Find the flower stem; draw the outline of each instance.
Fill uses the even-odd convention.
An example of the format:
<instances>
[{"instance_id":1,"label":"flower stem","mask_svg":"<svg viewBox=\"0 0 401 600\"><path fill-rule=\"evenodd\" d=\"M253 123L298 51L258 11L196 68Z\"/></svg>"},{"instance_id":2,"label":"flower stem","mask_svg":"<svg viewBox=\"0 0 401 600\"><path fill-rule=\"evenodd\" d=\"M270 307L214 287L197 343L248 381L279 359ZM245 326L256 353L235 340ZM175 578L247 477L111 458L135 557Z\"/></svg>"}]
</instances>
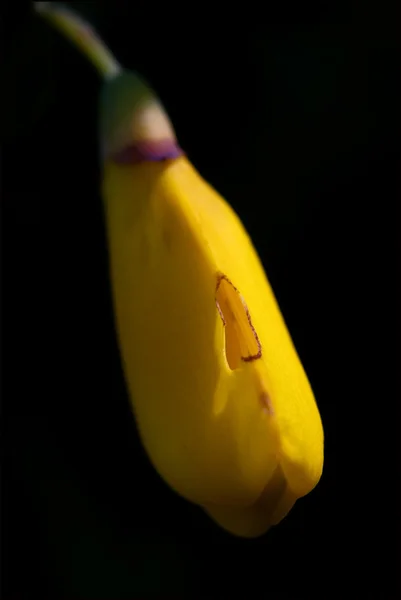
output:
<instances>
[{"instance_id":1,"label":"flower stem","mask_svg":"<svg viewBox=\"0 0 401 600\"><path fill-rule=\"evenodd\" d=\"M122 68L118 62L94 29L88 23L66 6L57 2L34 2L35 11L46 19L69 39L91 62L105 79L109 79L121 72Z\"/></svg>"}]
</instances>

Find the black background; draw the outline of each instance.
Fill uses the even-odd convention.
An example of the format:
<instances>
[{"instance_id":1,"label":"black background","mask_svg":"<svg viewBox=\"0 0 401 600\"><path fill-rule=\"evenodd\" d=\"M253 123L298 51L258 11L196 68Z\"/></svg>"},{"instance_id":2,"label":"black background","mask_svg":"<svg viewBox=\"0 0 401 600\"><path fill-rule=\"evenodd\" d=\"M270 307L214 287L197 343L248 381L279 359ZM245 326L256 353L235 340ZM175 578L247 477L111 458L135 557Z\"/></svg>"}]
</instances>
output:
<instances>
[{"instance_id":1,"label":"black background","mask_svg":"<svg viewBox=\"0 0 401 600\"><path fill-rule=\"evenodd\" d=\"M177 497L156 475L140 447L128 404L113 325L99 184L96 108L99 83L96 73L71 45L33 14L27 4L9 3L4 13L5 37L2 96L3 383L2 424L2 598L83 598L196 597L321 598L332 597L396 598L397 538L399 530L397 446L399 391L395 384L397 353L393 350L398 321L395 317L396 235L398 192L398 96L395 83L398 54L389 20L375 10L325 11L306 6L295 14L288 6L262 18L228 11L224 21L194 5L176 12L129 2L75 2L70 3L95 25L124 66L138 70L158 91L176 128L180 143L203 176L226 197L244 221L260 254L316 395L326 435L324 474L315 491L299 502L280 525L259 540L238 540L216 527L201 511Z\"/></svg>"}]
</instances>

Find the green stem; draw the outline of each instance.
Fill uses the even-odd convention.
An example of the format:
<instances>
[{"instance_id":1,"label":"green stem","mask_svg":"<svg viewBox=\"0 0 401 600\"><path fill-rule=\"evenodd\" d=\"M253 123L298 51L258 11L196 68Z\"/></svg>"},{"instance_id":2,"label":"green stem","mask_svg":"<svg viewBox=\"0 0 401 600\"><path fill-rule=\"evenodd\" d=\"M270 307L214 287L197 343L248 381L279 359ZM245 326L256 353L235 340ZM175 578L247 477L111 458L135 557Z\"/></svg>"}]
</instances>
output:
<instances>
[{"instance_id":1,"label":"green stem","mask_svg":"<svg viewBox=\"0 0 401 600\"><path fill-rule=\"evenodd\" d=\"M105 79L110 79L122 71L121 66L93 28L79 16L65 6L56 2L34 2L35 11L46 19L69 39L91 62Z\"/></svg>"}]
</instances>

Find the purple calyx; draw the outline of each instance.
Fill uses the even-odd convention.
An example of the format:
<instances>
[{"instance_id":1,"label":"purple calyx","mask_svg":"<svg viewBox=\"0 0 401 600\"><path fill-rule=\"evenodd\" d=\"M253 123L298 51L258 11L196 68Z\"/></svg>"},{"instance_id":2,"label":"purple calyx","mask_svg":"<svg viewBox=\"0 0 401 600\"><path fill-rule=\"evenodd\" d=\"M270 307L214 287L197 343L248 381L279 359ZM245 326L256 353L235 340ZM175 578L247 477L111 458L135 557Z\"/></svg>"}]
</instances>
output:
<instances>
[{"instance_id":1,"label":"purple calyx","mask_svg":"<svg viewBox=\"0 0 401 600\"><path fill-rule=\"evenodd\" d=\"M170 139L164 140L153 140L136 142L124 147L124 148L111 155L111 160L117 164L126 165L131 165L143 162L156 162L174 159L184 155L184 153L174 140Z\"/></svg>"}]
</instances>

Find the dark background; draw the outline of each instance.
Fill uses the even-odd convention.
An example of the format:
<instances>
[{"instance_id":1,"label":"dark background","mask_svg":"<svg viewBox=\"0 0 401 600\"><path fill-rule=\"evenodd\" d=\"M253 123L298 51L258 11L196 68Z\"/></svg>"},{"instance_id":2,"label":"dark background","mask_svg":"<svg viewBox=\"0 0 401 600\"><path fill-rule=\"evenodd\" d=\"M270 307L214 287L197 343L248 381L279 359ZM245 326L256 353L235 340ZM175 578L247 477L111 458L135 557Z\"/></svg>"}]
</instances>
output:
<instances>
[{"instance_id":1,"label":"dark background","mask_svg":"<svg viewBox=\"0 0 401 600\"><path fill-rule=\"evenodd\" d=\"M398 192L398 50L389 18L372 10L320 10L304 5L296 14L289 6L265 16L228 13L224 22L194 6L176 13L127 1L70 3L96 26L122 63L144 75L159 93L175 125L181 145L204 177L226 197L241 217L256 244L313 387L326 431L325 466L321 482L280 525L259 540L238 540L216 527L200 510L179 498L158 478L141 450L128 404L113 325L99 184L96 107L99 81L93 68L57 33L31 13L28 3L8 3L3 7L2 132L3 350L2 373L2 598L140 598L152 593L164 597L324 598L328 597L395 598L399 563L398 426L399 391L396 385L395 319L396 239Z\"/></svg>"}]
</instances>

